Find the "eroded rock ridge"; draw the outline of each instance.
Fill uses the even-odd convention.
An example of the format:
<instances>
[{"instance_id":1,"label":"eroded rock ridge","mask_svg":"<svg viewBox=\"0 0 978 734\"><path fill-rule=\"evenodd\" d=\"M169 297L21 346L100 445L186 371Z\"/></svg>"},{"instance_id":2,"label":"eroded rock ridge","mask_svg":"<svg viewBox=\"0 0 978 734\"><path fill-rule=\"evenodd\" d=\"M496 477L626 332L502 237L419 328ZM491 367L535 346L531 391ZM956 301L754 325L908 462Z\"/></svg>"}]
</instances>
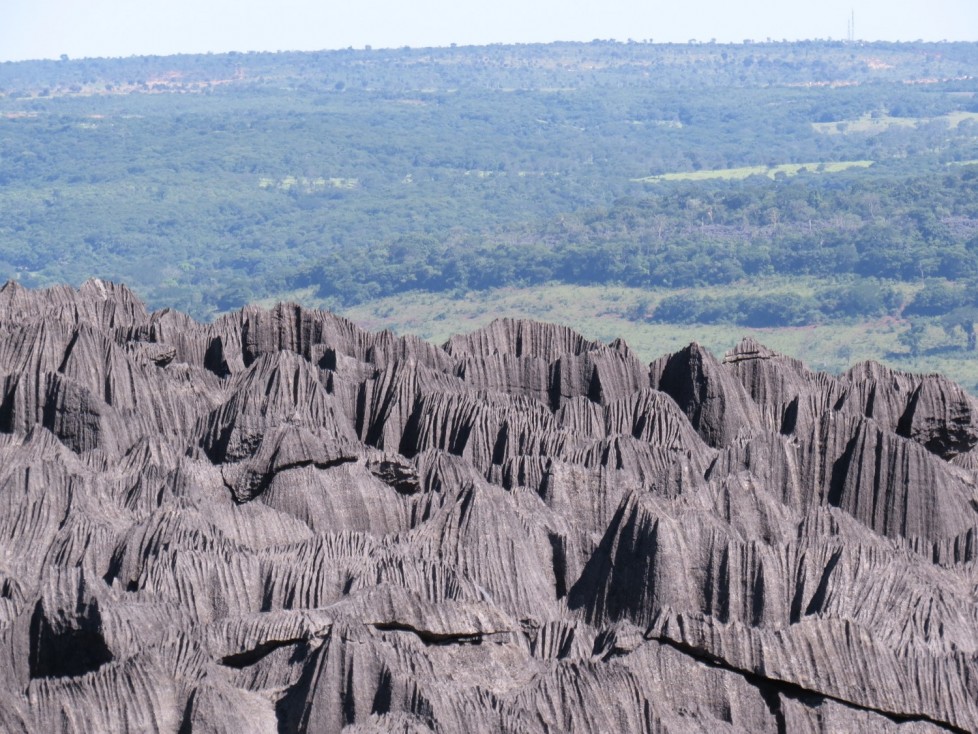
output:
<instances>
[{"instance_id":1,"label":"eroded rock ridge","mask_svg":"<svg viewBox=\"0 0 978 734\"><path fill-rule=\"evenodd\" d=\"M6 732L907 732L978 731L978 402L943 377L909 375L867 362L838 377L815 372L748 339L720 359L696 344L644 366L620 340L605 346L560 326L504 319L438 347L413 337L368 332L333 314L287 305L244 309L205 326L169 310L151 313L123 286L91 280L82 287L29 291L9 282L0 292L0 730Z\"/></svg>"}]
</instances>

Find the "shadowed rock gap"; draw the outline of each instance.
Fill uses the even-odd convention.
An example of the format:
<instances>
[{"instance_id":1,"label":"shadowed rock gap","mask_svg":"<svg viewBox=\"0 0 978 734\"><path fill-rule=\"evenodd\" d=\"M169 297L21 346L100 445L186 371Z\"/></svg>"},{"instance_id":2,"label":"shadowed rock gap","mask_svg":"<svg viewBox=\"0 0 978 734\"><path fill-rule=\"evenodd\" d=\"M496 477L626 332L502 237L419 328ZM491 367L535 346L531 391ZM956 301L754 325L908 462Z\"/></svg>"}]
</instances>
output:
<instances>
[{"instance_id":1,"label":"shadowed rock gap","mask_svg":"<svg viewBox=\"0 0 978 734\"><path fill-rule=\"evenodd\" d=\"M666 638L652 638L653 642L670 647L694 659L700 664L729 671L738 675L761 691L762 695L776 718L779 732L786 731L783 716L780 712L779 695L802 701L808 699L817 702L824 700L831 700L853 709L863 710L878 714L891 721L898 723L908 723L917 722L931 724L942 730L959 734L968 734L967 730L958 727L948 722L933 719L925 715L912 715L896 713L871 707L860 706L849 701L831 696L790 682L769 678L731 666L721 659L708 655L703 652Z\"/></svg>"}]
</instances>

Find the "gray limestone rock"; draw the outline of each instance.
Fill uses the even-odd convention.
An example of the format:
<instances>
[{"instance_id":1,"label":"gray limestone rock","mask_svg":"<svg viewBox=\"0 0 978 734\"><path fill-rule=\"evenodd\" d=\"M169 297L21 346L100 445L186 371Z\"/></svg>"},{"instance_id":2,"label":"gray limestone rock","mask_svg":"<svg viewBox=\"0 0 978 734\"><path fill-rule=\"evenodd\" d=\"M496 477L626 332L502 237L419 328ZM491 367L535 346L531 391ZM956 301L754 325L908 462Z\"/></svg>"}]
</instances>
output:
<instances>
[{"instance_id":1,"label":"gray limestone rock","mask_svg":"<svg viewBox=\"0 0 978 734\"><path fill-rule=\"evenodd\" d=\"M335 315L286 303L269 310L251 306L206 325L169 310L150 313L126 287L93 281L32 292L10 282L0 290L0 730L7 732L765 732L958 732L978 730L978 616L974 611L978 550L978 402L942 377L903 374L869 362L835 378L745 339L720 360L696 344L644 366L620 339L607 346L560 326L504 319L440 346L386 332L372 334Z\"/></svg>"}]
</instances>

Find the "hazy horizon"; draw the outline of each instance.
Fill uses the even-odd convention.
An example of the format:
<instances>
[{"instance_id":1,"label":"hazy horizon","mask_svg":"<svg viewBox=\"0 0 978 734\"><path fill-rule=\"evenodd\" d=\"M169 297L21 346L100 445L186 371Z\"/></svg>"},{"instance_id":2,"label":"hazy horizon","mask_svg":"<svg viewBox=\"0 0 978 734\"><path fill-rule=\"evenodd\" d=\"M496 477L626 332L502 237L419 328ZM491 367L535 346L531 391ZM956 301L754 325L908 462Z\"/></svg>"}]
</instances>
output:
<instances>
[{"instance_id":1,"label":"hazy horizon","mask_svg":"<svg viewBox=\"0 0 978 734\"><path fill-rule=\"evenodd\" d=\"M410 5L383 0L366 0L354 7L310 0L283 0L276 5L256 0L174 0L170 3L136 4L126 0L91 0L83 5L64 0L37 0L7 10L6 22L0 29L0 61L89 57L266 51L307 51L348 48L436 47L501 43L542 43L604 39L664 42L713 41L724 43L771 40L846 39L851 18L855 17L855 39L866 41L978 41L978 4L970 0L910 0L897 9L883 0L830 0L793 7L771 0L744 0L735 6L716 0L702 0L681 5L654 0L605 0L599 3L588 0L522 2L502 0L491 4L422 0Z\"/></svg>"}]
</instances>

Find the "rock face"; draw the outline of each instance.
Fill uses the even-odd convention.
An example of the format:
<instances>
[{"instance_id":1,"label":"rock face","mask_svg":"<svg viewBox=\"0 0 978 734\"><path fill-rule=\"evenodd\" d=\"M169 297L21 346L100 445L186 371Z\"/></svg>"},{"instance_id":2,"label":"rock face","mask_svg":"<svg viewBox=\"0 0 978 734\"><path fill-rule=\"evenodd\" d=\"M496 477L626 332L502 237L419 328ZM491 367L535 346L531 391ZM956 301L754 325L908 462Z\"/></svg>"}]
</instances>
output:
<instances>
[{"instance_id":1,"label":"rock face","mask_svg":"<svg viewBox=\"0 0 978 734\"><path fill-rule=\"evenodd\" d=\"M869 363L838 377L816 373L747 339L720 360L696 344L645 366L621 341L605 346L558 326L505 319L440 347L387 333L371 334L334 315L285 304L268 311L250 307L205 326L170 311L151 313L123 286L91 281L82 287L31 292L7 283L0 299L0 732L919 732L978 731L978 403L942 377L906 375Z\"/></svg>"}]
</instances>

